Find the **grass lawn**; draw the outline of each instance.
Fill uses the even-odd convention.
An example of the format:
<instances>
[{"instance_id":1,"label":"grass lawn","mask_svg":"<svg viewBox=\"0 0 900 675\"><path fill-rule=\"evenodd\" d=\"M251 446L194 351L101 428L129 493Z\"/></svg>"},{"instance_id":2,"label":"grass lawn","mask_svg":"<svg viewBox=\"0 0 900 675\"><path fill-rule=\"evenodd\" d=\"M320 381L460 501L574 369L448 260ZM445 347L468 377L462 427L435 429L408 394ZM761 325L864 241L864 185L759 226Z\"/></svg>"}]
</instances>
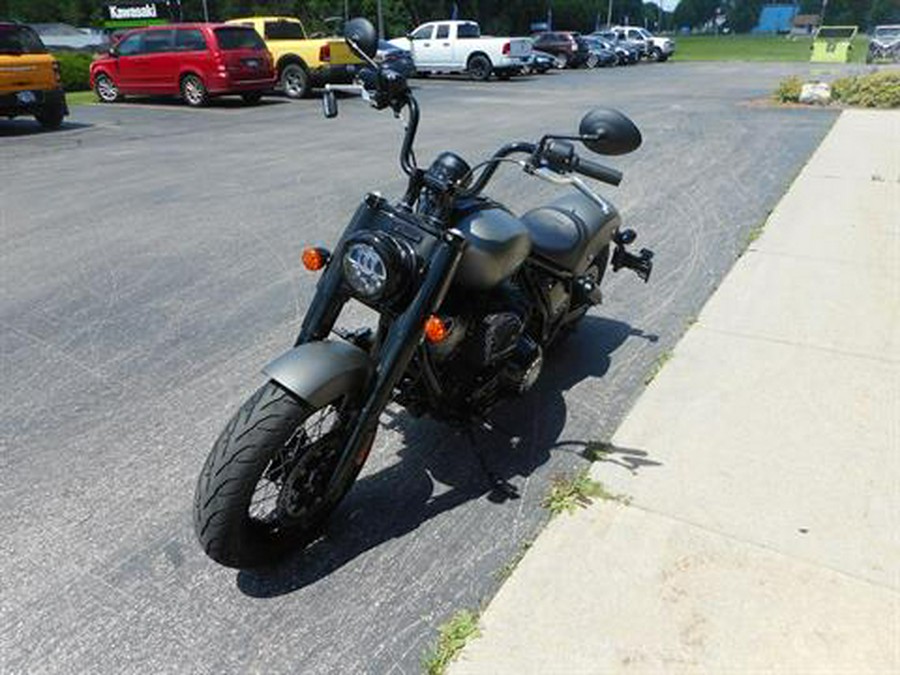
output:
<instances>
[{"instance_id":1,"label":"grass lawn","mask_svg":"<svg viewBox=\"0 0 900 675\"><path fill-rule=\"evenodd\" d=\"M725 36L698 35L694 36L676 36L676 51L673 59L680 61L809 61L812 38L793 38L781 36L731 35ZM858 36L854 39L851 61L856 62L864 62L867 48L867 36Z\"/></svg>"},{"instance_id":2,"label":"grass lawn","mask_svg":"<svg viewBox=\"0 0 900 675\"><path fill-rule=\"evenodd\" d=\"M89 91L84 91L66 92L66 97L67 103L71 106L95 104L97 100L96 96L93 91L87 90Z\"/></svg>"}]
</instances>

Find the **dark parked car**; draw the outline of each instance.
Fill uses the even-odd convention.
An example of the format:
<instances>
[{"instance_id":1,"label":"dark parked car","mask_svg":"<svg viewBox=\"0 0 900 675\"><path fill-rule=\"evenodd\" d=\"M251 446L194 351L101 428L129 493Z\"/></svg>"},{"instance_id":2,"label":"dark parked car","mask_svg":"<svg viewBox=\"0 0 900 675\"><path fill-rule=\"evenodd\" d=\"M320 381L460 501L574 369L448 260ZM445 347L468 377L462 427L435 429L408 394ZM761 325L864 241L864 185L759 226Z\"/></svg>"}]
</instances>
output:
<instances>
[{"instance_id":1,"label":"dark parked car","mask_svg":"<svg viewBox=\"0 0 900 675\"><path fill-rule=\"evenodd\" d=\"M578 67L586 63L589 55L589 51L586 44L579 40L576 33L565 31L553 31L540 34L534 37L533 48L550 54L556 57L559 67Z\"/></svg>"},{"instance_id":2,"label":"dark parked car","mask_svg":"<svg viewBox=\"0 0 900 675\"><path fill-rule=\"evenodd\" d=\"M586 66L590 68L614 66L618 64L619 59L614 50L609 49L599 39L588 37L583 37L578 38L586 44L588 51L588 57L586 61Z\"/></svg>"},{"instance_id":3,"label":"dark parked car","mask_svg":"<svg viewBox=\"0 0 900 675\"><path fill-rule=\"evenodd\" d=\"M636 43L621 36L615 31L599 31L591 34L590 36L602 39L618 48L624 49L628 54L628 63L634 63L640 61L644 54L644 49L643 45Z\"/></svg>"},{"instance_id":4,"label":"dark parked car","mask_svg":"<svg viewBox=\"0 0 900 675\"><path fill-rule=\"evenodd\" d=\"M554 68L558 68L558 62L555 56L538 50L533 50L524 68L524 72L543 74Z\"/></svg>"},{"instance_id":5,"label":"dark parked car","mask_svg":"<svg viewBox=\"0 0 900 675\"><path fill-rule=\"evenodd\" d=\"M276 84L272 57L254 28L234 25L197 23L146 27L128 32L110 49L109 56L93 61L90 70L91 85L99 99L104 102L114 102L126 95L180 95L190 106L204 106L212 96L240 94L247 103L255 103Z\"/></svg>"},{"instance_id":6,"label":"dark parked car","mask_svg":"<svg viewBox=\"0 0 900 675\"><path fill-rule=\"evenodd\" d=\"M409 51L392 44L384 40L379 40L375 61L403 75L408 78L415 76L416 72L415 64Z\"/></svg>"},{"instance_id":7,"label":"dark parked car","mask_svg":"<svg viewBox=\"0 0 900 675\"><path fill-rule=\"evenodd\" d=\"M626 42L613 41L603 37L599 37L596 32L588 37L598 42L603 48L614 52L617 56L619 65L630 65L640 61L640 51L635 46L628 46Z\"/></svg>"}]
</instances>

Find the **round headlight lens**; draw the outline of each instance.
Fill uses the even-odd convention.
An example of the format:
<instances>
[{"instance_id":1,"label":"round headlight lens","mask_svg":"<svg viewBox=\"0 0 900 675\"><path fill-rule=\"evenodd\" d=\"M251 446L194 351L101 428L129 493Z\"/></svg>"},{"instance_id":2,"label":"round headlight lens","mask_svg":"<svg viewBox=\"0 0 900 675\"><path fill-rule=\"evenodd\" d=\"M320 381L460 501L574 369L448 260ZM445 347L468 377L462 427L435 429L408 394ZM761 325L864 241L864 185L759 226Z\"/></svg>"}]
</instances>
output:
<instances>
[{"instance_id":1,"label":"round headlight lens","mask_svg":"<svg viewBox=\"0 0 900 675\"><path fill-rule=\"evenodd\" d=\"M387 284L388 276L387 264L379 252L371 245L367 243L355 243L350 245L343 257L342 266L345 280L354 292L365 298L374 298L378 296L384 291Z\"/></svg>"}]
</instances>

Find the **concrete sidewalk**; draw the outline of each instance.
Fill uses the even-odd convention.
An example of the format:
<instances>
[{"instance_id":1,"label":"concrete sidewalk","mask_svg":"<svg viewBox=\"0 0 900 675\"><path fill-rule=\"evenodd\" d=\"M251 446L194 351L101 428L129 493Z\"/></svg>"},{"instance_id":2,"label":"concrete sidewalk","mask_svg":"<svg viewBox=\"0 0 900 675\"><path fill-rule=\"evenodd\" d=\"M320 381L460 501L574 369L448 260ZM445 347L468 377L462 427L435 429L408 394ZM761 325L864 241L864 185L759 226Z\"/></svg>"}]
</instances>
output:
<instances>
[{"instance_id":1,"label":"concrete sidewalk","mask_svg":"<svg viewBox=\"0 0 900 675\"><path fill-rule=\"evenodd\" d=\"M605 501L551 522L483 615L482 637L472 642L448 671L452 674L662 672L899 673L900 669L900 239L900 112L846 111L770 217L764 232L734 267L612 440L616 450L592 467L592 475L613 492L631 496L630 506ZM628 463L636 449L657 465Z\"/></svg>"}]
</instances>

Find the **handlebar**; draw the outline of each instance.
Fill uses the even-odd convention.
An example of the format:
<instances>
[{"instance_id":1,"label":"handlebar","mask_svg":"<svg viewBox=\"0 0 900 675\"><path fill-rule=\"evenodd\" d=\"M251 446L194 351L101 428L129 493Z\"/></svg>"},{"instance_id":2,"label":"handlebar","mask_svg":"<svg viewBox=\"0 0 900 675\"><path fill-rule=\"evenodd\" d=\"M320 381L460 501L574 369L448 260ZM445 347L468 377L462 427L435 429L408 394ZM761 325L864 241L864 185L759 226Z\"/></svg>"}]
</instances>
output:
<instances>
[{"instance_id":1,"label":"handlebar","mask_svg":"<svg viewBox=\"0 0 900 675\"><path fill-rule=\"evenodd\" d=\"M544 167L563 176L568 173L574 172L617 187L624 176L620 171L578 156L573 147L566 139L574 140L579 137L551 137L547 136L539 143L515 142L504 145L487 162L474 184L458 193L462 196L475 196L482 191L493 176L502 160L513 154L530 154L529 166L533 169ZM362 95L375 109L391 108L398 116L404 107L410 112L400 154L400 162L404 172L412 178L419 175L412 148L419 121L419 110L417 102L409 89L405 78L391 70L377 66L373 68L365 68L358 75L358 85L326 85L326 90L333 90L351 92ZM338 113L332 93L325 102L326 117L334 117Z\"/></svg>"},{"instance_id":2,"label":"handlebar","mask_svg":"<svg viewBox=\"0 0 900 675\"><path fill-rule=\"evenodd\" d=\"M622 172L595 162L585 159L576 155L572 163L572 169L578 173L614 186L618 186L621 182L623 176Z\"/></svg>"}]
</instances>

